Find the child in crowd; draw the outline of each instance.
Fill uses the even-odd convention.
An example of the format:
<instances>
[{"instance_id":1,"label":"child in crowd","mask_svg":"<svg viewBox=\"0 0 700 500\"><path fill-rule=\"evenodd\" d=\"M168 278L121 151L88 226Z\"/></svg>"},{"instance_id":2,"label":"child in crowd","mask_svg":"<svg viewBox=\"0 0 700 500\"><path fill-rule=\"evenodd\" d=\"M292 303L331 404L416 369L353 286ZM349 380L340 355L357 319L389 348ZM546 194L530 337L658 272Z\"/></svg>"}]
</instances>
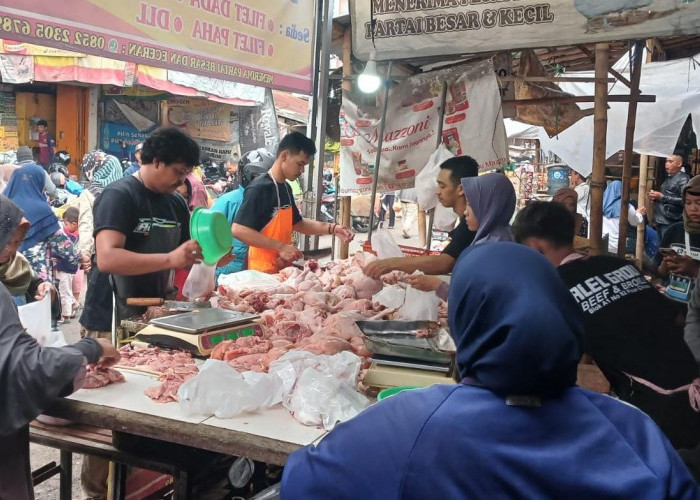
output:
<instances>
[{"instance_id":1,"label":"child in crowd","mask_svg":"<svg viewBox=\"0 0 700 500\"><path fill-rule=\"evenodd\" d=\"M56 263L57 277L59 285L59 293L61 298L62 318L62 323L68 323L70 318L74 317L74 313L79 303L78 298L80 290L78 288L78 297L74 293L74 281L79 270L79 266L71 264L64 259L56 256ZM78 238L78 225L79 211L77 207L68 207L63 214L63 232L73 243L77 248Z\"/></svg>"}]
</instances>

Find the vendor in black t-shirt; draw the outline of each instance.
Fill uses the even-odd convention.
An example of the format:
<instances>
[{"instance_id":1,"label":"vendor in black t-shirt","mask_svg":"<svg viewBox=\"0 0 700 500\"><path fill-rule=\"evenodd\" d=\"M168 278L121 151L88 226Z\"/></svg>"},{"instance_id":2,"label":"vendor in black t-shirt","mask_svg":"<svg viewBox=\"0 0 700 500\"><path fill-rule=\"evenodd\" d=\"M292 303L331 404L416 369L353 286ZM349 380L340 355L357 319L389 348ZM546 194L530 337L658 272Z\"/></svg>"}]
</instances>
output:
<instances>
[{"instance_id":1,"label":"vendor in black t-shirt","mask_svg":"<svg viewBox=\"0 0 700 500\"><path fill-rule=\"evenodd\" d=\"M453 210L459 217L459 225L449 233L450 242L439 255L381 259L368 264L364 269L365 274L376 279L394 270L402 271L410 274L416 271L420 271L428 275L438 275L449 274L459 256L472 242L476 233L468 229L464 213L466 206L466 199L461 184L461 178L478 176L478 164L474 159L468 156L459 156L448 159L440 165L440 172L438 176L436 193L439 201L442 205Z\"/></svg>"},{"instance_id":2,"label":"vendor in black t-shirt","mask_svg":"<svg viewBox=\"0 0 700 500\"><path fill-rule=\"evenodd\" d=\"M659 294L631 262L614 256L585 257L574 250L574 217L564 206L557 203L533 202L519 212L512 229L516 240L540 252L557 267L560 275L585 313L584 352L591 356L608 380L619 398L641 409L651 417L668 437L675 447L694 447L700 439L700 414L692 409L689 399L689 385L699 376L698 367L692 354L685 342L683 329L684 317L680 315L674 302Z\"/></svg>"},{"instance_id":3,"label":"vendor in black t-shirt","mask_svg":"<svg viewBox=\"0 0 700 500\"><path fill-rule=\"evenodd\" d=\"M666 294L670 297L683 302L689 301L693 284L698 275L698 270L700 266L700 176L696 176L687 183L682 191L683 211L683 222L676 223L668 227L663 236L655 262L658 266L659 275L668 279Z\"/></svg>"},{"instance_id":4,"label":"vendor in black t-shirt","mask_svg":"<svg viewBox=\"0 0 700 500\"><path fill-rule=\"evenodd\" d=\"M154 132L144 143L141 153L142 165L139 171L108 186L97 199L94 206L94 226L97 266L102 272L110 274L116 298L117 321L143 313L143 308L126 307L126 298L165 298L172 290L172 270L191 267L201 256L201 249L196 241L189 239L189 211L182 197L174 193L199 161L199 148L192 138L176 128L163 128ZM90 306L88 297L86 308Z\"/></svg>"},{"instance_id":5,"label":"vendor in black t-shirt","mask_svg":"<svg viewBox=\"0 0 700 500\"><path fill-rule=\"evenodd\" d=\"M303 218L298 210L290 187L286 181L293 181L299 178L316 151L313 141L300 133L292 132L283 138L278 148L275 161L268 173L257 178L246 187L243 200L232 227L233 237L249 245L248 260L248 269L270 273L274 273L304 256L292 243L292 232L296 231L309 235L335 234L345 242L351 241L354 236L353 230L337 225Z\"/></svg>"}]
</instances>

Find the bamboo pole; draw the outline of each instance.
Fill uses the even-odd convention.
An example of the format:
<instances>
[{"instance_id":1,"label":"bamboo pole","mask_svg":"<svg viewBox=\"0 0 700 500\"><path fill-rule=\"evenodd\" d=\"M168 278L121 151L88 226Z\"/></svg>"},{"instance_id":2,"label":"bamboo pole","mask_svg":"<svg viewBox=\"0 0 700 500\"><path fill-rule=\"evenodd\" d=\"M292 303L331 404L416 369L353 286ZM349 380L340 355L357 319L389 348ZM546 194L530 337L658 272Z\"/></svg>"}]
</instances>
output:
<instances>
[{"instance_id":1,"label":"bamboo pole","mask_svg":"<svg viewBox=\"0 0 700 500\"><path fill-rule=\"evenodd\" d=\"M606 146L607 134L607 97L608 91L607 84L601 81L607 76L609 67L609 43L598 43L595 47L595 77L602 79L595 86L594 131L592 177L590 193L591 203L590 238L593 252L602 253L602 210L603 192L606 186L605 179Z\"/></svg>"},{"instance_id":2,"label":"bamboo pole","mask_svg":"<svg viewBox=\"0 0 700 500\"><path fill-rule=\"evenodd\" d=\"M446 101L447 89L448 85L445 80L442 85L440 101L439 115L437 135L436 148L442 143L442 135L444 120ZM426 249L429 250L431 249L434 226L435 209L431 209L428 213L428 226L426 240Z\"/></svg>"},{"instance_id":3,"label":"bamboo pole","mask_svg":"<svg viewBox=\"0 0 700 500\"><path fill-rule=\"evenodd\" d=\"M628 220L627 216L630 194L634 133L636 125L636 119L638 102L634 99L629 102L626 130L625 149L623 163L622 186L622 192L619 225L619 235L617 252L618 256L624 258L626 251L626 240L628 225ZM630 92L633 97L639 95L639 87L641 75L642 57L644 49L644 42L640 41L636 41L633 45L633 51L631 73L631 85Z\"/></svg>"},{"instance_id":4,"label":"bamboo pole","mask_svg":"<svg viewBox=\"0 0 700 500\"><path fill-rule=\"evenodd\" d=\"M343 37L343 77L350 77L353 73L351 53L351 29L346 26ZM340 222L343 227L351 227L351 196L344 196L340 198L339 208L340 212ZM347 259L349 255L349 243L341 241L339 247L339 259ZM348 95L352 90L352 81L344 79L342 85L342 90L344 95Z\"/></svg>"}]
</instances>

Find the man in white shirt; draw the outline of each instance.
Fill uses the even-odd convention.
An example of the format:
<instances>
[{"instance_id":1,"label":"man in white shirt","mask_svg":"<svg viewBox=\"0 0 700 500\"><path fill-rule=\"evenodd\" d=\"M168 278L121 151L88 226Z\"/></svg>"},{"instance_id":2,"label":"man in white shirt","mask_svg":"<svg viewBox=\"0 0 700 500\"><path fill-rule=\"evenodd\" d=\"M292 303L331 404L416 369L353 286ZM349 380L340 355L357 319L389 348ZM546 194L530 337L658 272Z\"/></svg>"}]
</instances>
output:
<instances>
[{"instance_id":1,"label":"man in white shirt","mask_svg":"<svg viewBox=\"0 0 700 500\"><path fill-rule=\"evenodd\" d=\"M586 220L589 220L589 214L590 186L586 181L585 177L571 168L570 177L570 187L574 189L578 194L577 213L581 214Z\"/></svg>"}]
</instances>

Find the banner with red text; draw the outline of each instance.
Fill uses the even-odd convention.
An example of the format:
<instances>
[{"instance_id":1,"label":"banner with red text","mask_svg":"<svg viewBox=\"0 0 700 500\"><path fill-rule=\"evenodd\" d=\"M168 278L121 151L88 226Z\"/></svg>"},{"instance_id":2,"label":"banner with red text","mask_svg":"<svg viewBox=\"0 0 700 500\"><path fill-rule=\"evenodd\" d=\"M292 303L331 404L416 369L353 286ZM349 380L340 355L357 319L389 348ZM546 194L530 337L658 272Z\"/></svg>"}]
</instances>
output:
<instances>
[{"instance_id":1,"label":"banner with red text","mask_svg":"<svg viewBox=\"0 0 700 500\"><path fill-rule=\"evenodd\" d=\"M372 50L376 50L377 59L384 60L473 53L637 39L700 33L700 2L693 0L363 0L351 2L351 16L353 55L366 61Z\"/></svg>"},{"instance_id":2,"label":"banner with red text","mask_svg":"<svg viewBox=\"0 0 700 500\"><path fill-rule=\"evenodd\" d=\"M271 0L263 2L248 0L168 0L128 1L106 0L3 0L0 4L0 38L106 57L271 88L307 93L311 91L312 56L314 41L314 0Z\"/></svg>"},{"instance_id":3,"label":"banner with red text","mask_svg":"<svg viewBox=\"0 0 700 500\"><path fill-rule=\"evenodd\" d=\"M481 171L493 170L507 164L506 136L501 109L500 91L491 60L480 63L417 75L404 80L390 91L379 172L378 191L387 191L413 187L417 175L424 167L437 146L440 114L440 99L443 82L447 82L448 86L441 140L455 155L469 155L479 163ZM376 107L360 106L344 96L340 117L341 139L341 154L340 193L344 195L371 192L380 130L381 103Z\"/></svg>"}]
</instances>

